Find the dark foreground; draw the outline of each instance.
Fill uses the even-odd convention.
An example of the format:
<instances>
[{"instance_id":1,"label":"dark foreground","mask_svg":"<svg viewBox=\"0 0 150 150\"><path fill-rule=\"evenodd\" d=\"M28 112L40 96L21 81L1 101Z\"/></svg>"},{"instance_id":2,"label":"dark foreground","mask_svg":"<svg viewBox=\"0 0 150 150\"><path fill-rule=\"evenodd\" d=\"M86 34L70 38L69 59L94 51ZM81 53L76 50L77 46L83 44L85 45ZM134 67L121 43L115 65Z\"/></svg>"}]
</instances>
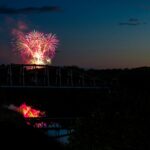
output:
<instances>
[{"instance_id":1,"label":"dark foreground","mask_svg":"<svg viewBox=\"0 0 150 150\"><path fill-rule=\"evenodd\" d=\"M42 89L38 88L34 89L28 89L12 88L8 89L4 88L0 88L1 101L1 105L14 103L12 104L18 105L24 102L47 112L49 117L77 117L76 123L74 125L75 132L70 137L70 144L65 147L59 143L52 139L47 138L44 134L37 130L26 126L22 117L5 110L1 110L0 116L1 120L0 129L1 142L4 147L11 147L20 149L19 143L24 147L28 148L32 145L35 149L41 146L43 150L47 144L49 148L60 149L85 150L145 150L150 149L149 141L150 137L149 129L150 125L150 116L149 118L150 110L150 68L144 68L143 69L127 70L120 70L104 71L100 72L101 76L109 88L107 89L83 89L73 89L66 88Z\"/></svg>"},{"instance_id":2,"label":"dark foreground","mask_svg":"<svg viewBox=\"0 0 150 150\"><path fill-rule=\"evenodd\" d=\"M1 108L1 112L0 117L1 118L0 123L0 135L1 145L1 149L31 149L29 148L38 149L59 149L61 150L66 149L64 145L61 144L55 140L49 137L40 130L26 125L26 123L23 117L19 114L10 110Z\"/></svg>"},{"instance_id":3,"label":"dark foreground","mask_svg":"<svg viewBox=\"0 0 150 150\"><path fill-rule=\"evenodd\" d=\"M71 89L62 89L62 91L54 89L49 93L45 94L44 98L49 97L49 101L40 101L41 97L37 96L37 99L29 103L34 106L40 106L41 109L47 111L49 115L53 116L64 117L69 116L77 117L76 123L74 125L75 132L70 137L70 143L67 147L62 145L54 140L49 138L42 133L38 130L26 126L22 116L19 116L14 113L4 110L3 110L1 114L0 134L2 143L5 147L14 147L19 146L19 142L24 147L30 147L31 145L35 148L42 147L47 145L51 148L53 147L58 149L87 150L107 150L111 149L118 150L141 150L149 148L149 136L150 118L149 120L150 97L148 89L140 89L136 88L132 89L125 89L114 89L111 91L98 91L98 89L89 91L89 89L79 90L72 91ZM14 100L13 104L21 103L21 99L17 103L17 94L20 98L22 94L23 98L29 91L30 94L25 98L36 98L36 96L30 93L35 93L35 90L30 91L26 90L15 94L19 91L14 92L10 90L7 97L11 97L11 93L15 96L11 98ZM57 97L54 101L50 101L50 99L55 99L53 98ZM42 90L44 94L47 91ZM37 95L42 95L37 92ZM10 99L9 101L6 103L10 103Z\"/></svg>"}]
</instances>

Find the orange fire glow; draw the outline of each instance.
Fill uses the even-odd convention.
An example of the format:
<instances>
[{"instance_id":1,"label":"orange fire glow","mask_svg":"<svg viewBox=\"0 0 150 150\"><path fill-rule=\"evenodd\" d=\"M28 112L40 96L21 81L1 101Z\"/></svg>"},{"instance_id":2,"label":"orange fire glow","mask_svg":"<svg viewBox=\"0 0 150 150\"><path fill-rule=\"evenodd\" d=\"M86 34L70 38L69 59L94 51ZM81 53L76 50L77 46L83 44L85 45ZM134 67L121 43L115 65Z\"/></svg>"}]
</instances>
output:
<instances>
[{"instance_id":1,"label":"orange fire glow","mask_svg":"<svg viewBox=\"0 0 150 150\"><path fill-rule=\"evenodd\" d=\"M23 105L22 103L18 109L19 112L26 118L30 118L43 117L45 113L39 110L34 109L30 106L26 105L26 103L23 103Z\"/></svg>"}]
</instances>

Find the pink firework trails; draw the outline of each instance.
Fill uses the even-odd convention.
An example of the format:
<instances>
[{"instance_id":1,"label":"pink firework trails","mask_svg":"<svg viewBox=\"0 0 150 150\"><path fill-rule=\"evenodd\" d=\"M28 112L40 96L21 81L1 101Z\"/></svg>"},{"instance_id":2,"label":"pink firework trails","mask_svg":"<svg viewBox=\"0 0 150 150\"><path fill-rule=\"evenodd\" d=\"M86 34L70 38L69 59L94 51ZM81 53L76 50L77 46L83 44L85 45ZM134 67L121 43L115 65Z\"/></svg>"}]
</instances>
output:
<instances>
[{"instance_id":1,"label":"pink firework trails","mask_svg":"<svg viewBox=\"0 0 150 150\"><path fill-rule=\"evenodd\" d=\"M28 64L37 64L41 65L50 64L51 62L51 61L55 55L55 52L59 42L56 36L57 35L49 34L45 34L40 32L34 31L25 35L21 32L17 34L18 39L17 42L17 47L22 57L24 62Z\"/></svg>"}]
</instances>

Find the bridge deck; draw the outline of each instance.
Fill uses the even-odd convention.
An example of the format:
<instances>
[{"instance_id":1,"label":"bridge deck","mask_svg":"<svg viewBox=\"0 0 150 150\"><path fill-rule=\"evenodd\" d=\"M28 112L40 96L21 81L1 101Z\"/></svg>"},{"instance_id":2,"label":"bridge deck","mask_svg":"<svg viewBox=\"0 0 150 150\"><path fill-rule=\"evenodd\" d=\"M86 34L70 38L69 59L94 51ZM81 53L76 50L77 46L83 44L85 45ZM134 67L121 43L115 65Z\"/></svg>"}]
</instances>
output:
<instances>
[{"instance_id":1,"label":"bridge deck","mask_svg":"<svg viewBox=\"0 0 150 150\"><path fill-rule=\"evenodd\" d=\"M91 75L87 70L78 68L76 67L58 67L43 65L21 64L23 65L9 64L11 65L0 65L0 86L3 87L10 87L8 86L15 87L24 87L22 86L29 87L49 87L47 88L54 87L64 87L62 88L68 87L66 88L76 87L78 88L85 87L89 88L94 87L99 87L104 86L101 80L97 77L94 76L96 75Z\"/></svg>"}]
</instances>

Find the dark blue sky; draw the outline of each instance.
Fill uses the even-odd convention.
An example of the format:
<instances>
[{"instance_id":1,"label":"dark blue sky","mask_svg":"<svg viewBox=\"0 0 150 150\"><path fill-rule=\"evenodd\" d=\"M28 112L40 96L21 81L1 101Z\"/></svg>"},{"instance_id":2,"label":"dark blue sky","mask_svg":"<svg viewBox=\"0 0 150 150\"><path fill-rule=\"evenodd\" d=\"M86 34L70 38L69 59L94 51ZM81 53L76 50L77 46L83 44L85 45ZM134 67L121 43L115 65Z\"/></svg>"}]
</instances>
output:
<instances>
[{"instance_id":1,"label":"dark blue sky","mask_svg":"<svg viewBox=\"0 0 150 150\"><path fill-rule=\"evenodd\" d=\"M91 68L91 67L98 68L119 68L145 66L150 66L150 0L1 0L0 3L1 9L4 8L9 7L17 9L33 6L34 7L53 6L57 6L61 8L61 11L55 12L36 13L12 14L0 14L0 63L21 63L21 59L12 51L12 37L10 34L11 29L15 27L15 22L21 21L26 23L29 27L28 31L37 30L47 33L48 32L54 33L60 38L60 43L57 54L53 61L53 65L74 65ZM14 20L12 23L7 20Z\"/></svg>"}]
</instances>

